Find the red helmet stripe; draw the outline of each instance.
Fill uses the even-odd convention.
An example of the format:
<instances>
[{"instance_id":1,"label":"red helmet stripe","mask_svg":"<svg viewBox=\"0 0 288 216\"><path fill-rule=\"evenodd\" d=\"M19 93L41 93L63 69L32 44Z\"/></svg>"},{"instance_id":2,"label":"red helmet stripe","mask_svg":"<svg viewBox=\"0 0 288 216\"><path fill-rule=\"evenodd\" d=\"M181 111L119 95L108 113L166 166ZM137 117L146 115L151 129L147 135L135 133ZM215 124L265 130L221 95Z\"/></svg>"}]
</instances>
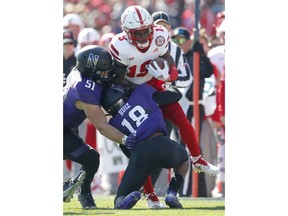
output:
<instances>
[{"instance_id":1,"label":"red helmet stripe","mask_svg":"<svg viewBox=\"0 0 288 216\"><path fill-rule=\"evenodd\" d=\"M141 26L142 25L144 24L143 17L142 17L140 12L138 8L136 7L135 6L135 10L139 18Z\"/></svg>"}]
</instances>

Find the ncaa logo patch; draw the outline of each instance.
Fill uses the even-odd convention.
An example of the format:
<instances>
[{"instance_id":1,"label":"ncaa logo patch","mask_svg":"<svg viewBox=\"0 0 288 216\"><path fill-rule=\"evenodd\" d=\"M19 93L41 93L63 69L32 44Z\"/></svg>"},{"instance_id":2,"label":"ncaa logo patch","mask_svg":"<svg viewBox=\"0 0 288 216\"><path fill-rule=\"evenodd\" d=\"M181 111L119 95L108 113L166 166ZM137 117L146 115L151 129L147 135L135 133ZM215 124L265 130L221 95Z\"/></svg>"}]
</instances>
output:
<instances>
[{"instance_id":1,"label":"ncaa logo patch","mask_svg":"<svg viewBox=\"0 0 288 216\"><path fill-rule=\"evenodd\" d=\"M165 42L165 40L163 36L158 36L155 40L155 42L158 47L162 46Z\"/></svg>"}]
</instances>

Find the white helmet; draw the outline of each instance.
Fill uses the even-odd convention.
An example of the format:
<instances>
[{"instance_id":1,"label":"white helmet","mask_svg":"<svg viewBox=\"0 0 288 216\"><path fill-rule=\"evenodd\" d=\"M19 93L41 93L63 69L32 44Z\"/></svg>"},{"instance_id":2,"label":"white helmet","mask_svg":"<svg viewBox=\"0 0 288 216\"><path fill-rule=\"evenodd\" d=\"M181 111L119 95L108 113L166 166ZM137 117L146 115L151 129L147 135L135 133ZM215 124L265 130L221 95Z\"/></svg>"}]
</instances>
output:
<instances>
[{"instance_id":1,"label":"white helmet","mask_svg":"<svg viewBox=\"0 0 288 216\"><path fill-rule=\"evenodd\" d=\"M149 12L144 8L140 6L129 6L123 13L121 17L121 22L123 31L125 31L128 37L128 41L133 44L139 49L143 50L144 49L148 49L151 43L153 36L153 19ZM147 29L147 37L143 38L139 42L139 36L137 39L135 36L135 31L144 30ZM142 33L142 38L144 36Z\"/></svg>"}]
</instances>

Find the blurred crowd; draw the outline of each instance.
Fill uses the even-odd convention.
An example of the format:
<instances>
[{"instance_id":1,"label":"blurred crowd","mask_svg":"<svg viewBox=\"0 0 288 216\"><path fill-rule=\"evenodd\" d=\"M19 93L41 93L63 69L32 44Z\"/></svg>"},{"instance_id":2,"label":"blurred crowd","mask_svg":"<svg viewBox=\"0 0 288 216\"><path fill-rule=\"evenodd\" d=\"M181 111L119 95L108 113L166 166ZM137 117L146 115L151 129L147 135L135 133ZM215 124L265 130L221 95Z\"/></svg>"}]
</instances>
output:
<instances>
[{"instance_id":1,"label":"blurred crowd","mask_svg":"<svg viewBox=\"0 0 288 216\"><path fill-rule=\"evenodd\" d=\"M139 5L147 9L151 14L156 11L161 10L169 14L171 21L172 29L181 26L186 27L191 33L195 26L194 7L194 0L148 0L144 1L138 0L64 0L63 11L64 16L70 13L79 15L82 21L81 28L90 27L95 29L101 35L111 32L117 33L121 32L120 19L121 15L128 6L135 5ZM216 29L223 16L223 12L225 9L225 0L200 0L200 27L206 29L207 36L211 38L216 35Z\"/></svg>"}]
</instances>

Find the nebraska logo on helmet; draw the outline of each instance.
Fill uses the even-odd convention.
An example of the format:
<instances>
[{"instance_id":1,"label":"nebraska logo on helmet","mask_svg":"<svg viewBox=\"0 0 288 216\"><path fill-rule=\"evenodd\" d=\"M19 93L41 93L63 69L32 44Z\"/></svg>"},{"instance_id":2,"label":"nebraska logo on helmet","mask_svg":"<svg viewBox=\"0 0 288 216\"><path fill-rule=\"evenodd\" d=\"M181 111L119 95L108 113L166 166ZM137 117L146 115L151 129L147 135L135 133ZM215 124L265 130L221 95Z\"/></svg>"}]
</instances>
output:
<instances>
[{"instance_id":1,"label":"nebraska logo on helmet","mask_svg":"<svg viewBox=\"0 0 288 216\"><path fill-rule=\"evenodd\" d=\"M158 36L155 41L155 42L158 47L162 46L165 42L165 40L163 36Z\"/></svg>"},{"instance_id":2,"label":"nebraska logo on helmet","mask_svg":"<svg viewBox=\"0 0 288 216\"><path fill-rule=\"evenodd\" d=\"M97 69L96 68L99 57L98 55L94 55L91 53L90 52L86 65L87 68Z\"/></svg>"}]
</instances>

